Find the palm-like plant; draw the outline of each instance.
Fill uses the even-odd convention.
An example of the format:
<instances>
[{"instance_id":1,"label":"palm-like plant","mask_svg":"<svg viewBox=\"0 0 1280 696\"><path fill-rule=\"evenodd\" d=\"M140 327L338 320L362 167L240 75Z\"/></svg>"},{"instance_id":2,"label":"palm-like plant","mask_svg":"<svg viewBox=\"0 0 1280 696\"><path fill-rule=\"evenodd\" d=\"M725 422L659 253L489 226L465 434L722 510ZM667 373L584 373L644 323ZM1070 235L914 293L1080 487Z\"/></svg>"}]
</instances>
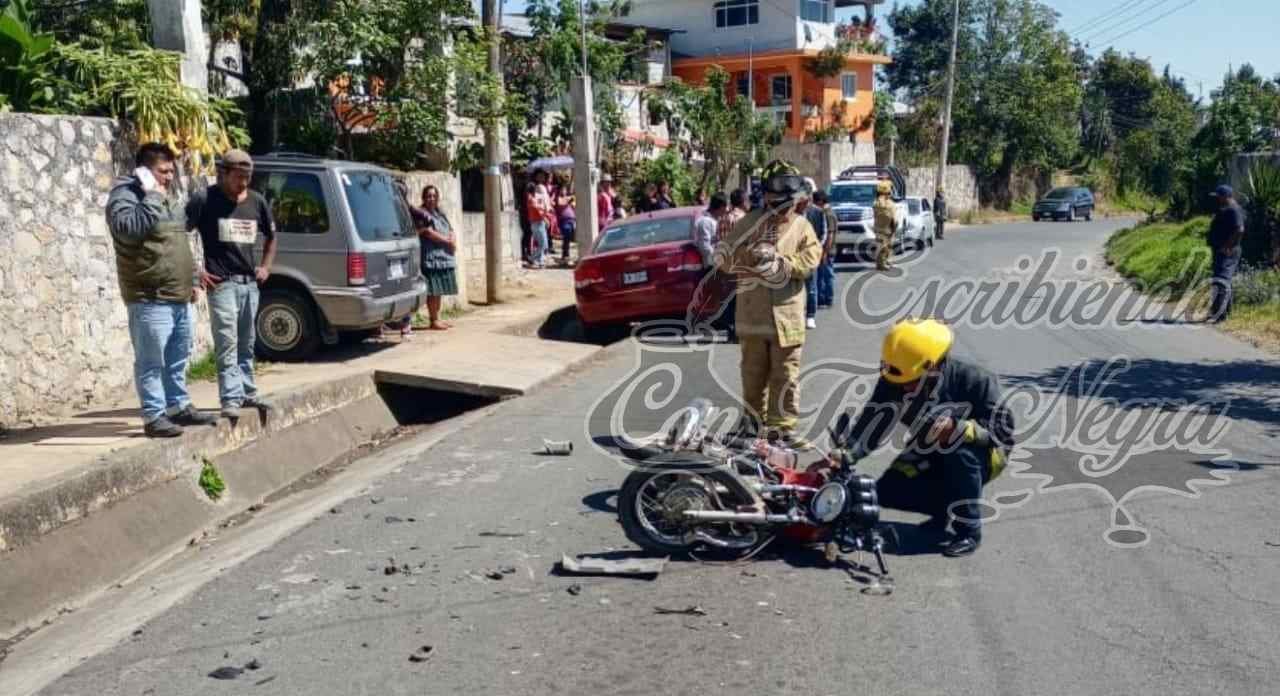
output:
<instances>
[{"instance_id":1,"label":"palm-like plant","mask_svg":"<svg viewBox=\"0 0 1280 696\"><path fill-rule=\"evenodd\" d=\"M1280 263L1280 194L1280 165L1267 161L1259 160L1251 165L1242 191L1248 218L1248 228L1243 245L1244 260L1257 265L1266 266Z\"/></svg>"}]
</instances>

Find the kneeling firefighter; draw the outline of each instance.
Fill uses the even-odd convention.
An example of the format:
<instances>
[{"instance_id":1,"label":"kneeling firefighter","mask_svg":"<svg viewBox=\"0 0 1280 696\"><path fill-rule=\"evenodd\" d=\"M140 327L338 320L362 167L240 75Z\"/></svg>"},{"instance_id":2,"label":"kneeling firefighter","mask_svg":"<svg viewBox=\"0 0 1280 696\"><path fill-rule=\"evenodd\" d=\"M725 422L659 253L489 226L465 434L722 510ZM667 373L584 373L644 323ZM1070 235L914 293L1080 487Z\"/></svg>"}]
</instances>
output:
<instances>
[{"instance_id":1,"label":"kneeling firefighter","mask_svg":"<svg viewBox=\"0 0 1280 696\"><path fill-rule=\"evenodd\" d=\"M876 483L880 505L931 515L931 524L946 527L949 515L954 535L942 553L951 557L966 556L977 550L981 540L980 500L983 486L1002 473L1014 441L1014 418L1002 400L1000 383L995 373L948 354L955 338L949 326L932 319L908 319L893 326L883 341L880 377L870 399L849 431L837 433L840 460L855 461L878 449L896 419L908 427L913 434L900 456ZM847 416L841 426L847 428Z\"/></svg>"},{"instance_id":2,"label":"kneeling firefighter","mask_svg":"<svg viewBox=\"0 0 1280 696\"><path fill-rule=\"evenodd\" d=\"M764 208L748 214L727 230L714 255L717 270L734 274L737 286L735 326L741 349L741 371L743 398L754 431L761 425L797 447L808 445L795 434L799 409L798 384L802 344L805 339L806 281L821 261L822 248L805 216L796 212L797 206L807 194L805 182L795 167L781 160L768 163L763 171Z\"/></svg>"}]
</instances>

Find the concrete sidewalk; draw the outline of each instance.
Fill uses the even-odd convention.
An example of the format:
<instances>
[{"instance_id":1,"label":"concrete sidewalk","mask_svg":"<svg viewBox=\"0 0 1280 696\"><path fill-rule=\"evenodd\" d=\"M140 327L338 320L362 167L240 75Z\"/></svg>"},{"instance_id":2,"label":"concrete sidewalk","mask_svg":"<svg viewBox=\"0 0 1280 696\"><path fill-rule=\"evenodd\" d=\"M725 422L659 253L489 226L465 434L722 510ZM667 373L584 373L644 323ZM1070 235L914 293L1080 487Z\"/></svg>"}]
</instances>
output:
<instances>
[{"instance_id":1,"label":"concrete sidewalk","mask_svg":"<svg viewBox=\"0 0 1280 696\"><path fill-rule=\"evenodd\" d=\"M479 307L453 320L451 331L419 331L405 341L398 336L324 351L309 363L269 365L259 377L260 391L277 409L267 423L248 410L235 427L222 419L215 427L191 428L180 438L156 441L143 436L135 396L131 391L112 404L103 404L54 425L9 433L0 443L0 595L6 598L0 629L2 637L46 612L69 595L91 590L96 582L110 582L180 540L153 532L174 518L173 532L180 535L251 503L395 428L395 415L379 395L379 385L394 384L499 399L518 396L598 352L599 346L537 339L537 327L554 311L573 302L571 270L525 272L500 306ZM195 485L202 461L213 461L223 472L234 495L212 507ZM67 555L79 556L71 565L102 563L61 589L40 586L39 577L69 571ZM198 408L217 409L216 383L202 382L189 385L193 401ZM16 597L13 592L33 593L29 598Z\"/></svg>"}]
</instances>

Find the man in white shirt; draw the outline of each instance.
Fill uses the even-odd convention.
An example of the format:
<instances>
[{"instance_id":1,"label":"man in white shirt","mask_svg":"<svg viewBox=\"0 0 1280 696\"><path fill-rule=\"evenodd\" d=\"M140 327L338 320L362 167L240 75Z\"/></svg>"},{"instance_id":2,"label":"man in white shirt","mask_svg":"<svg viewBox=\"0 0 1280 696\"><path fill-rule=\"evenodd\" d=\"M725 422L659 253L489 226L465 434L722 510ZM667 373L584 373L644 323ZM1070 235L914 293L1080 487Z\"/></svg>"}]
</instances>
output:
<instances>
[{"instance_id":1,"label":"man in white shirt","mask_svg":"<svg viewBox=\"0 0 1280 696\"><path fill-rule=\"evenodd\" d=\"M695 242L702 254L704 265L711 266L713 250L719 239L718 229L720 218L727 213L728 203L725 193L717 192L711 197L708 207L695 223Z\"/></svg>"}]
</instances>

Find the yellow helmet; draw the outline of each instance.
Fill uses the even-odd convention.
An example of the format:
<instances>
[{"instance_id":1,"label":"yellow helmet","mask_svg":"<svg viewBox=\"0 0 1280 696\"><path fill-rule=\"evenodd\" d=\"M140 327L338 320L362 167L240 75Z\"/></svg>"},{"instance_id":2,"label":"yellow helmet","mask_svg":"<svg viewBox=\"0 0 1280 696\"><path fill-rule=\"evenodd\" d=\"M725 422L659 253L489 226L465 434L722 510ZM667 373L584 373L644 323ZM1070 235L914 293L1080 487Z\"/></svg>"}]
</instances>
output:
<instances>
[{"instance_id":1,"label":"yellow helmet","mask_svg":"<svg viewBox=\"0 0 1280 696\"><path fill-rule=\"evenodd\" d=\"M882 179L877 182L876 189L877 195L881 195L883 196L892 194L892 183L886 179Z\"/></svg>"},{"instance_id":2,"label":"yellow helmet","mask_svg":"<svg viewBox=\"0 0 1280 696\"><path fill-rule=\"evenodd\" d=\"M947 354L954 341L953 332L948 326L934 319L908 319L895 324L885 337L882 348L881 374L887 381L897 384L906 384L921 378L930 369L938 364Z\"/></svg>"}]
</instances>

